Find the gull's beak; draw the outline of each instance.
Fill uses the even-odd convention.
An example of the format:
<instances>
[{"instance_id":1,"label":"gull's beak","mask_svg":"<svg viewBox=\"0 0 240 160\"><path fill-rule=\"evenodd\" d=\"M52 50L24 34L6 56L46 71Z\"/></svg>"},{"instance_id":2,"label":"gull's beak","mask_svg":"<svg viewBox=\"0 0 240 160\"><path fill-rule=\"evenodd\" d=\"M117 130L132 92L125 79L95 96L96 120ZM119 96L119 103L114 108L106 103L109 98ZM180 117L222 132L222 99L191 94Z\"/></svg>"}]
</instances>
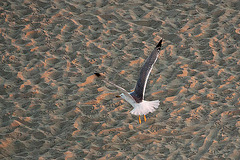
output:
<instances>
[{"instance_id":1,"label":"gull's beak","mask_svg":"<svg viewBox=\"0 0 240 160\"><path fill-rule=\"evenodd\" d=\"M122 96L117 95L116 98L120 98Z\"/></svg>"}]
</instances>

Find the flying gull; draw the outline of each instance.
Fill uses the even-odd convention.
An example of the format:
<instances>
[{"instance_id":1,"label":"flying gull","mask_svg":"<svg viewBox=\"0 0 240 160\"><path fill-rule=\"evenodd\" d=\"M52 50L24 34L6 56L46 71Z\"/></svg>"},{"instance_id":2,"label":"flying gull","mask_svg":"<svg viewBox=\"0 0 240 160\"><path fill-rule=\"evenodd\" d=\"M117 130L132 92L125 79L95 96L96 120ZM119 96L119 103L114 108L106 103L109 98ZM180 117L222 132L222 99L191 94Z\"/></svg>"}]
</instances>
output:
<instances>
[{"instance_id":1,"label":"flying gull","mask_svg":"<svg viewBox=\"0 0 240 160\"><path fill-rule=\"evenodd\" d=\"M160 102L159 100L149 101L145 101L144 99L144 95L147 82L148 79L153 66L157 59L159 55L162 44L162 38L150 55L146 60L140 71L140 74L135 88L133 92L129 93L123 88L109 81L105 78L99 73L94 73L96 76L100 78L105 82L116 87L117 88L122 92L120 95L120 97L124 99L133 106L133 110L129 113L136 115L139 115L139 122L141 125L141 120L140 115L144 115L144 121L146 122L146 115L151 112L154 112L158 107Z\"/></svg>"}]
</instances>

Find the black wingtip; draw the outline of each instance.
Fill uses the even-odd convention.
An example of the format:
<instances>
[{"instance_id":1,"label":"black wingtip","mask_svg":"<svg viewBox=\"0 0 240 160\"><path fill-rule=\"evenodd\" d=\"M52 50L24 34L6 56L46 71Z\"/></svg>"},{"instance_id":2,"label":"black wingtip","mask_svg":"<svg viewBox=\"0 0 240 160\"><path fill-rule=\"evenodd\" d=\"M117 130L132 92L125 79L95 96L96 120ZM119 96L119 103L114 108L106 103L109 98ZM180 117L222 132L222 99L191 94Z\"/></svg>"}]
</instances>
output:
<instances>
[{"instance_id":1,"label":"black wingtip","mask_svg":"<svg viewBox=\"0 0 240 160\"><path fill-rule=\"evenodd\" d=\"M100 77L103 76L99 73L93 73L98 77Z\"/></svg>"},{"instance_id":2,"label":"black wingtip","mask_svg":"<svg viewBox=\"0 0 240 160\"><path fill-rule=\"evenodd\" d=\"M163 39L161 39L157 45L156 48L161 48Z\"/></svg>"}]
</instances>

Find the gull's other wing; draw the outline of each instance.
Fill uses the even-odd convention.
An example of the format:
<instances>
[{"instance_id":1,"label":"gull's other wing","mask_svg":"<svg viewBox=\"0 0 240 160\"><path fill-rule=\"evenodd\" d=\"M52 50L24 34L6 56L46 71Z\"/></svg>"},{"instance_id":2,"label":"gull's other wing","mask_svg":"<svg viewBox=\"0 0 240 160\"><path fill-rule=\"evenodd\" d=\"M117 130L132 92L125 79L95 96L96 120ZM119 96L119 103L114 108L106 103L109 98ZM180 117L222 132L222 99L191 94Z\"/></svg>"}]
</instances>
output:
<instances>
[{"instance_id":1,"label":"gull's other wing","mask_svg":"<svg viewBox=\"0 0 240 160\"><path fill-rule=\"evenodd\" d=\"M144 99L144 95L147 82L148 79L153 66L157 59L160 52L160 51L162 44L162 39L161 39L155 48L145 62L140 71L139 79L138 79L134 92L130 93L133 98L138 102L140 102Z\"/></svg>"},{"instance_id":2,"label":"gull's other wing","mask_svg":"<svg viewBox=\"0 0 240 160\"><path fill-rule=\"evenodd\" d=\"M130 97L128 98L130 99L135 102L135 101L131 95L123 88L117 85L112 82L109 81L105 78L99 73L94 73L97 77L101 78L103 82L104 81L106 83L116 87L116 89L117 87L119 91L120 90L126 97Z\"/></svg>"}]
</instances>

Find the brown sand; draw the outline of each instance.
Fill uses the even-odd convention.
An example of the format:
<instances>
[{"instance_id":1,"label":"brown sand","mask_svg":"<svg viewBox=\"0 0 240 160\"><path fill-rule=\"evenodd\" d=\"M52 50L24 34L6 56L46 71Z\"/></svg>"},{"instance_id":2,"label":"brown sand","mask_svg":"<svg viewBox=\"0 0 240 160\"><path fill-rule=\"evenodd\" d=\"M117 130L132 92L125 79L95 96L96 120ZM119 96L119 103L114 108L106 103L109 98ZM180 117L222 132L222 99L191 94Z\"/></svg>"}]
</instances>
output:
<instances>
[{"instance_id":1,"label":"brown sand","mask_svg":"<svg viewBox=\"0 0 240 160\"><path fill-rule=\"evenodd\" d=\"M240 4L238 0L224 1L198 1L182 0L170 1L156 0L149 2L135 0L129 1L123 0L83 2L79 0L57 0L50 2L46 0L23 0L19 1L3 0L0 3L0 49L1 53L0 70L0 159L37 159L41 160L56 159L157 159L195 159L230 159L235 160L240 158L240 47ZM93 71L104 72L111 80L130 91L134 88L138 76L138 72L145 59L150 53L160 38L164 39L163 48L160 56L152 71L146 91L146 100L153 100L159 99L162 103L157 111L147 116L147 122L138 125L138 117L130 114L131 106L126 102L115 97L118 93L115 88L105 85L94 78Z\"/></svg>"}]
</instances>

